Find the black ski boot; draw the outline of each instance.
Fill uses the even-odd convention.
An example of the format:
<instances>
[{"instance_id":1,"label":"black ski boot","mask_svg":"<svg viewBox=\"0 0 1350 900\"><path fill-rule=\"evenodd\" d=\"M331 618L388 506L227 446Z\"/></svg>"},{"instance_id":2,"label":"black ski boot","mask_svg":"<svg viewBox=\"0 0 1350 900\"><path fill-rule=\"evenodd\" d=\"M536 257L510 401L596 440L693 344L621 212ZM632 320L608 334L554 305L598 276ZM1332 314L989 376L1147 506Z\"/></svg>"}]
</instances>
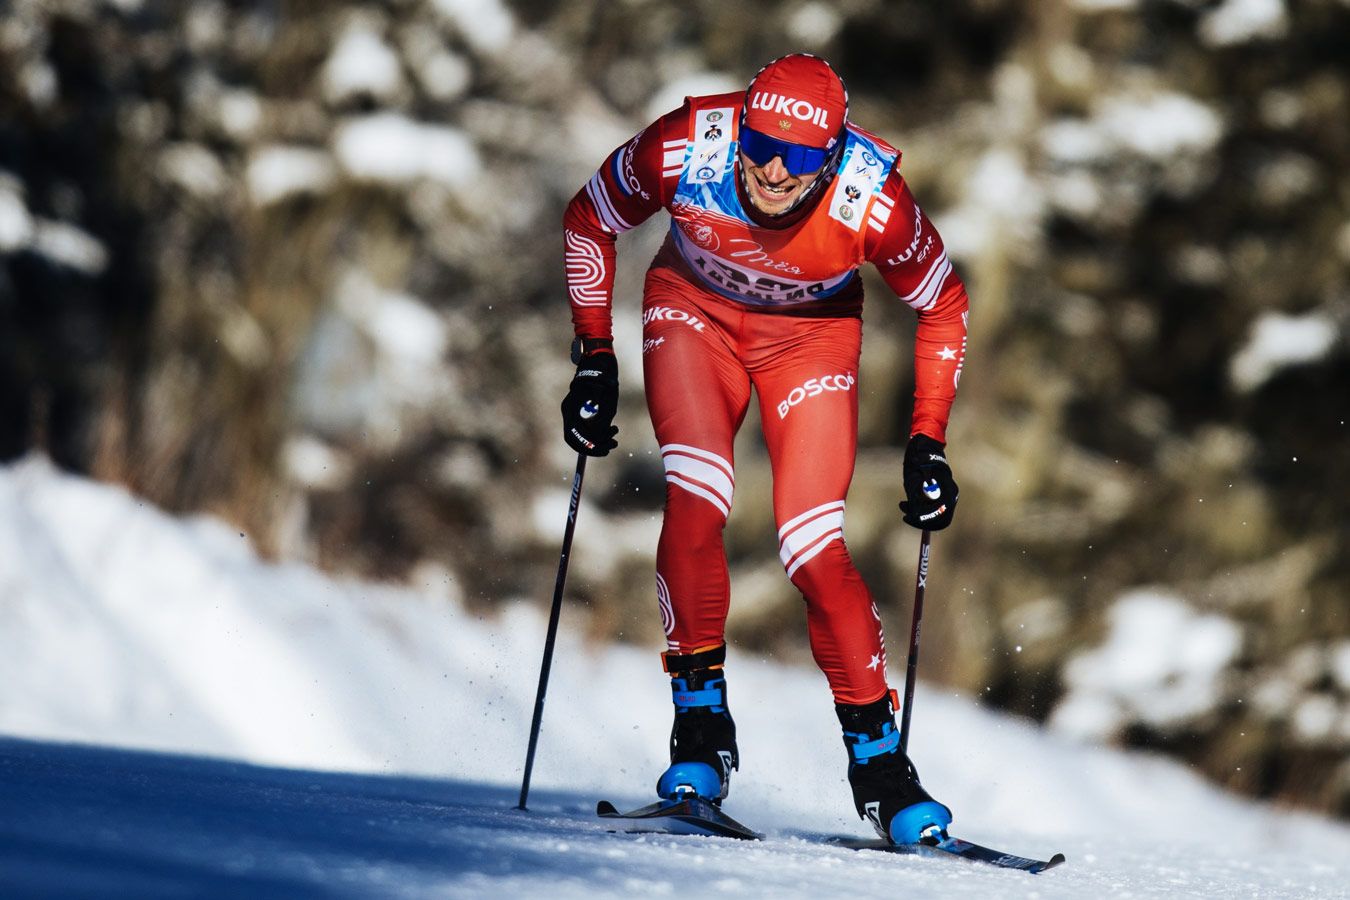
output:
<instances>
[{"instance_id":1,"label":"black ski boot","mask_svg":"<svg viewBox=\"0 0 1350 900\"><path fill-rule=\"evenodd\" d=\"M851 785L858 815L870 821L881 837L897 844L916 843L933 832L944 833L952 820L951 810L934 800L922 786L913 763L899 747L899 733L895 726L892 696L889 692L886 696L872 703L861 705L836 704L836 710L842 726L845 745L849 752L848 779Z\"/></svg>"},{"instance_id":2,"label":"black ski boot","mask_svg":"<svg viewBox=\"0 0 1350 900\"><path fill-rule=\"evenodd\" d=\"M730 772L739 766L734 723L727 705L726 682L722 667L725 657L725 645L691 654L662 654L670 676L675 714L670 743L671 766L658 778L657 791L662 798L677 799L693 794L717 804L728 795Z\"/></svg>"}]
</instances>

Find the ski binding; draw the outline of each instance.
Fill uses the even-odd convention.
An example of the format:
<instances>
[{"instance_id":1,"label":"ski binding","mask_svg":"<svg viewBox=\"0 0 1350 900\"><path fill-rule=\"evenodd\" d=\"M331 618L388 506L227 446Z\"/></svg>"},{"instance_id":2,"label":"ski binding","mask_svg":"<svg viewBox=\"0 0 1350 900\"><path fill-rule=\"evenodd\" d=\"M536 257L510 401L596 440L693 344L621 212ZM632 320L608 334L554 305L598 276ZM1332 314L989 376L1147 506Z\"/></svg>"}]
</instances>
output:
<instances>
[{"instance_id":1,"label":"ski binding","mask_svg":"<svg viewBox=\"0 0 1350 900\"><path fill-rule=\"evenodd\" d=\"M637 832L652 832L726 837L747 840L761 840L763 836L732 818L711 802L697 795L688 795L678 800L662 800L622 814L610 801L600 800L597 805L597 815L602 818L631 821L636 826L626 830Z\"/></svg>"}]
</instances>

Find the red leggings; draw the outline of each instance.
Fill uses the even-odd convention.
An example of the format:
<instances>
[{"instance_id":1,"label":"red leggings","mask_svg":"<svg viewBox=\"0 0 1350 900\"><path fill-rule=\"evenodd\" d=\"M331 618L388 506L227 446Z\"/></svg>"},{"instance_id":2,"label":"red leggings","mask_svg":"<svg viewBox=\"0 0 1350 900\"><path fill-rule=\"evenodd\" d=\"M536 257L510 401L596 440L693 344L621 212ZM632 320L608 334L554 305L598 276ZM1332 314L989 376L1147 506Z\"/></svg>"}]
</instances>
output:
<instances>
[{"instance_id":1,"label":"red leggings","mask_svg":"<svg viewBox=\"0 0 1350 900\"><path fill-rule=\"evenodd\" d=\"M855 704L875 701L886 693L884 635L874 601L851 560L843 540L844 501L854 468L858 422L857 379L862 324L858 318L800 318L755 312L706 292L671 270L658 267L648 271L644 293L644 370L647 402L666 471L666 507L657 555L657 594L670 652L685 653L724 641L730 586L722 533L731 507L734 483L733 440L747 412L752 385L757 396L773 477L773 500L781 560L790 579L805 597L812 655L827 677L836 702Z\"/></svg>"}]
</instances>

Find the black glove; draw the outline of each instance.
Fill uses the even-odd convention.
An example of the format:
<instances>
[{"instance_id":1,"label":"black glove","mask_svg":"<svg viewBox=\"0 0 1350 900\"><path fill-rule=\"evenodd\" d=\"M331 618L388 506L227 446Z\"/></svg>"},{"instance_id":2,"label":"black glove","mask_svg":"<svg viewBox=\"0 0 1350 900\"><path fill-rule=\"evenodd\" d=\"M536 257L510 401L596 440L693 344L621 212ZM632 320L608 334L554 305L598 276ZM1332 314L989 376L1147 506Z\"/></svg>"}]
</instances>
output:
<instances>
[{"instance_id":1,"label":"black glove","mask_svg":"<svg viewBox=\"0 0 1350 900\"><path fill-rule=\"evenodd\" d=\"M573 358L577 363L577 370L568 392L561 405L564 439L574 450L589 456L605 456L618 445L615 437L619 428L611 424L617 411L618 395L618 375L616 358L612 352L596 351Z\"/></svg>"},{"instance_id":2,"label":"black glove","mask_svg":"<svg viewBox=\"0 0 1350 900\"><path fill-rule=\"evenodd\" d=\"M911 437L905 453L903 465L903 480L907 499L899 504L905 523L917 528L934 531L944 529L952 522L959 491L944 453L944 445L924 434L916 434Z\"/></svg>"}]
</instances>

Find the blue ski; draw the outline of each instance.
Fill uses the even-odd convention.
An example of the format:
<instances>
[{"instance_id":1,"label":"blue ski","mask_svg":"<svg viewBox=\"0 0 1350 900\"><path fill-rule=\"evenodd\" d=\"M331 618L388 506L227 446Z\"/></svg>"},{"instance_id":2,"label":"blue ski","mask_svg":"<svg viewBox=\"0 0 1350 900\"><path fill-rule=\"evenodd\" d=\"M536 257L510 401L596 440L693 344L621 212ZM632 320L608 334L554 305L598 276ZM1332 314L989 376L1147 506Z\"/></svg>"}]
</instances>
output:
<instances>
[{"instance_id":1,"label":"blue ski","mask_svg":"<svg viewBox=\"0 0 1350 900\"><path fill-rule=\"evenodd\" d=\"M1063 853L1055 853L1048 861L1013 855L944 834L928 838L919 843L898 845L879 839L833 838L830 843L851 849L931 856L950 855L1003 868L1017 869L1036 874L1066 862Z\"/></svg>"},{"instance_id":2,"label":"blue ski","mask_svg":"<svg viewBox=\"0 0 1350 900\"><path fill-rule=\"evenodd\" d=\"M735 820L708 800L694 796L678 801L662 800L625 813L619 812L611 802L602 800L597 803L597 815L603 818L632 822L627 831L716 836L760 841L764 836ZM914 844L893 844L885 840L839 836L825 839L825 843L849 849L923 856L956 856L970 861L1037 874L1066 862L1063 854L1057 852L1046 861L1014 855L944 834L936 834Z\"/></svg>"}]
</instances>

